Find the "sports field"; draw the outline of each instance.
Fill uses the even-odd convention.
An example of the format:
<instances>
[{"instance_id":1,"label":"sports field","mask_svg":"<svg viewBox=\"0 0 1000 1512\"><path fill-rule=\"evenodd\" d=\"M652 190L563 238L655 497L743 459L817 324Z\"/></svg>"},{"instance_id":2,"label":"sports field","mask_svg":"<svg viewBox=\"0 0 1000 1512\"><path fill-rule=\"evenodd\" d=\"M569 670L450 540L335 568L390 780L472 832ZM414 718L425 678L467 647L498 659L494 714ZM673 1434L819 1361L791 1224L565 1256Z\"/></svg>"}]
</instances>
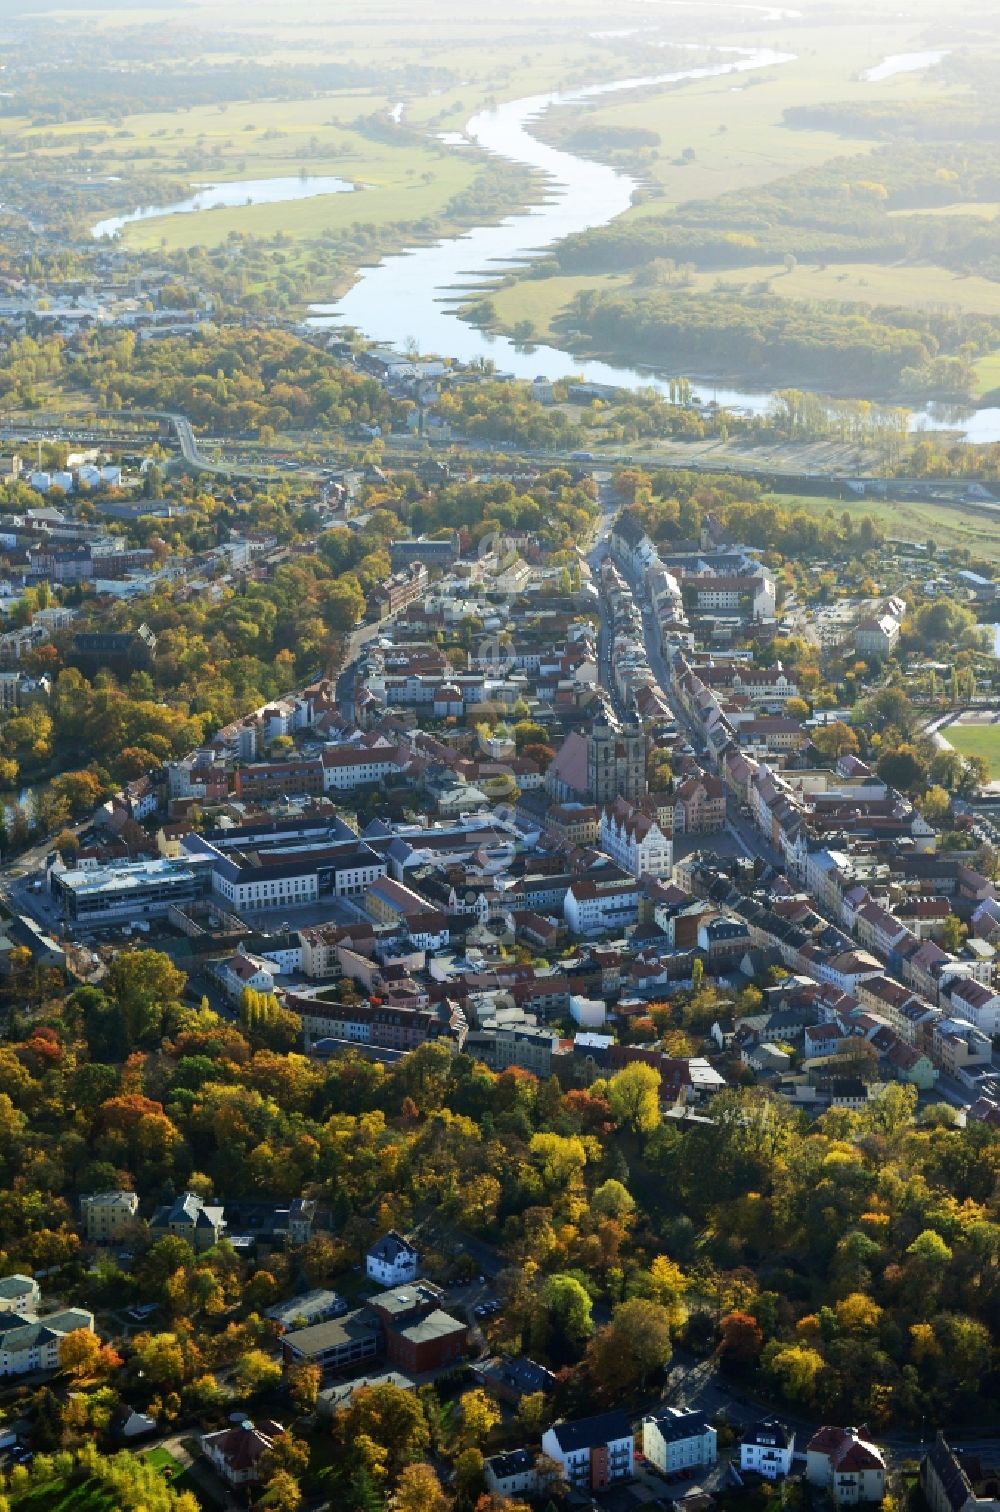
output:
<instances>
[{"instance_id":1,"label":"sports field","mask_svg":"<svg viewBox=\"0 0 1000 1512\"><path fill-rule=\"evenodd\" d=\"M941 734L960 754L967 757L980 756L987 760L994 781L1000 779L1000 722L993 722L990 715L991 723L953 723L942 729Z\"/></svg>"}]
</instances>

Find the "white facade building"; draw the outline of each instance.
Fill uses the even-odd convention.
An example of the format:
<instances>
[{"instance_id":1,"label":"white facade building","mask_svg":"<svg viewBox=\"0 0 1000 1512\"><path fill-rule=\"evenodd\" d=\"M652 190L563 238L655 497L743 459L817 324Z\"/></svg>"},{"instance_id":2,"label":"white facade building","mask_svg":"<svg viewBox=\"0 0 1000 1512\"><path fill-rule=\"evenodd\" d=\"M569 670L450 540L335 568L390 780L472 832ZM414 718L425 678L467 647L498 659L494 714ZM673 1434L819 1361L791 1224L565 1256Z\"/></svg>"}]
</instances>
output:
<instances>
[{"instance_id":1,"label":"white facade building","mask_svg":"<svg viewBox=\"0 0 1000 1512\"><path fill-rule=\"evenodd\" d=\"M369 1278L378 1282L386 1288L415 1281L420 1273L420 1253L407 1240L394 1231L391 1231L369 1248L366 1254L366 1272Z\"/></svg>"},{"instance_id":2,"label":"white facade building","mask_svg":"<svg viewBox=\"0 0 1000 1512\"><path fill-rule=\"evenodd\" d=\"M740 1469L756 1472L767 1479L773 1480L789 1474L793 1460L795 1433L775 1418L766 1418L747 1430L740 1447Z\"/></svg>"},{"instance_id":3,"label":"white facade building","mask_svg":"<svg viewBox=\"0 0 1000 1512\"><path fill-rule=\"evenodd\" d=\"M93 1314L83 1309L69 1309L38 1320L12 1314L0 1320L0 1376L20 1375L42 1370L49 1371L59 1369L59 1347L66 1334L82 1329L93 1332L94 1326Z\"/></svg>"},{"instance_id":4,"label":"white facade building","mask_svg":"<svg viewBox=\"0 0 1000 1512\"><path fill-rule=\"evenodd\" d=\"M710 1467L717 1462L717 1434L715 1429L699 1411L669 1406L660 1416L648 1416L642 1420L643 1452L645 1459L668 1476L693 1467Z\"/></svg>"}]
</instances>

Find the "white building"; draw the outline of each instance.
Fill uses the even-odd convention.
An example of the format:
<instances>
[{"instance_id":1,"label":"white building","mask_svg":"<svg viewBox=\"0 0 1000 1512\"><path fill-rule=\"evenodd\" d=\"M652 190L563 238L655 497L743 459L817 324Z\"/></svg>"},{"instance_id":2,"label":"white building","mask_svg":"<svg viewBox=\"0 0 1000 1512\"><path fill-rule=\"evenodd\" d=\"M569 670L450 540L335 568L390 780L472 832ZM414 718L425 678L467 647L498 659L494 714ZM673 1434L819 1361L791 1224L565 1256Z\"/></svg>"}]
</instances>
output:
<instances>
[{"instance_id":1,"label":"white building","mask_svg":"<svg viewBox=\"0 0 1000 1512\"><path fill-rule=\"evenodd\" d=\"M324 792L352 790L359 787L376 784L391 776L398 776L403 764L396 748L368 748L344 745L339 747L329 747L322 752L323 780Z\"/></svg>"},{"instance_id":2,"label":"white building","mask_svg":"<svg viewBox=\"0 0 1000 1512\"><path fill-rule=\"evenodd\" d=\"M366 1254L366 1272L369 1278L378 1282L385 1288L416 1281L420 1270L420 1255L417 1249L395 1231L391 1231L369 1248Z\"/></svg>"},{"instance_id":3,"label":"white building","mask_svg":"<svg viewBox=\"0 0 1000 1512\"><path fill-rule=\"evenodd\" d=\"M564 905L564 915L567 926L574 935L589 935L621 930L638 921L639 888L635 882L618 881L610 883L599 883L589 879L576 881L567 889Z\"/></svg>"},{"instance_id":4,"label":"white building","mask_svg":"<svg viewBox=\"0 0 1000 1512\"><path fill-rule=\"evenodd\" d=\"M669 1407L658 1416L648 1416L642 1420L643 1454L648 1461L665 1474L671 1475L690 1468L710 1467L717 1462L717 1432L700 1412L693 1409Z\"/></svg>"},{"instance_id":5,"label":"white building","mask_svg":"<svg viewBox=\"0 0 1000 1512\"><path fill-rule=\"evenodd\" d=\"M275 966L269 960L239 950L219 966L217 974L223 987L231 1001L239 1002L245 989L272 995L275 987Z\"/></svg>"},{"instance_id":6,"label":"white building","mask_svg":"<svg viewBox=\"0 0 1000 1512\"><path fill-rule=\"evenodd\" d=\"M777 1419L767 1417L747 1430L740 1445L740 1469L755 1472L768 1479L773 1480L789 1474L794 1454L795 1433Z\"/></svg>"},{"instance_id":7,"label":"white building","mask_svg":"<svg viewBox=\"0 0 1000 1512\"><path fill-rule=\"evenodd\" d=\"M607 1008L603 999L591 999L575 993L570 996L570 1012L572 1019L584 1029L599 1029L606 1023L607 1013Z\"/></svg>"},{"instance_id":8,"label":"white building","mask_svg":"<svg viewBox=\"0 0 1000 1512\"><path fill-rule=\"evenodd\" d=\"M858 654L867 657L882 660L887 659L892 653L899 639L901 629L899 621L889 613L861 619L856 627L854 639L855 649Z\"/></svg>"},{"instance_id":9,"label":"white building","mask_svg":"<svg viewBox=\"0 0 1000 1512\"><path fill-rule=\"evenodd\" d=\"M0 1279L0 1313L13 1313L23 1316L36 1313L41 1300L41 1294L38 1282L26 1274L16 1273Z\"/></svg>"},{"instance_id":10,"label":"white building","mask_svg":"<svg viewBox=\"0 0 1000 1512\"><path fill-rule=\"evenodd\" d=\"M203 1452L216 1471L233 1487L255 1484L261 1477L260 1461L284 1431L281 1425L271 1421L253 1422L246 1420L241 1424L202 1437L201 1443Z\"/></svg>"},{"instance_id":11,"label":"white building","mask_svg":"<svg viewBox=\"0 0 1000 1512\"><path fill-rule=\"evenodd\" d=\"M955 1015L972 1025L982 1033L991 1037L1000 1034L1000 994L976 979L971 975L951 979L946 986Z\"/></svg>"},{"instance_id":12,"label":"white building","mask_svg":"<svg viewBox=\"0 0 1000 1512\"><path fill-rule=\"evenodd\" d=\"M657 820L621 800L614 805L602 811L599 829L599 845L618 865L637 879L645 875L657 877L670 876L673 862L672 839L662 831Z\"/></svg>"},{"instance_id":13,"label":"white building","mask_svg":"<svg viewBox=\"0 0 1000 1512\"><path fill-rule=\"evenodd\" d=\"M530 1450L522 1448L490 1457L484 1463L484 1477L487 1490L494 1495L508 1498L534 1494L539 1488L539 1480L534 1456Z\"/></svg>"},{"instance_id":14,"label":"white building","mask_svg":"<svg viewBox=\"0 0 1000 1512\"><path fill-rule=\"evenodd\" d=\"M59 1366L59 1347L66 1334L82 1329L93 1332L94 1324L93 1314L83 1309L71 1309L49 1315L43 1320L32 1319L11 1313L0 1319L0 1376L22 1375L30 1372L56 1370Z\"/></svg>"}]
</instances>

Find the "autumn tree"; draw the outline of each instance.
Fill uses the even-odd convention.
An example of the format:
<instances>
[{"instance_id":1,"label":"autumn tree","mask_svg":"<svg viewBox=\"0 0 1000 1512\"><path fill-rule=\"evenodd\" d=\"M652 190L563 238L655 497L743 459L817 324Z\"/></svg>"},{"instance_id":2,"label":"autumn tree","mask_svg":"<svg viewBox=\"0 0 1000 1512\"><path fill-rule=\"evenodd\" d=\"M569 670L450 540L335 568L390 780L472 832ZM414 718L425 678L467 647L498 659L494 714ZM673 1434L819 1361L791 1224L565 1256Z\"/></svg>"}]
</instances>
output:
<instances>
[{"instance_id":1,"label":"autumn tree","mask_svg":"<svg viewBox=\"0 0 1000 1512\"><path fill-rule=\"evenodd\" d=\"M467 1446L481 1446L499 1422L501 1415L497 1403L482 1389L474 1389L463 1394L459 1401L460 1417L460 1432L463 1443Z\"/></svg>"},{"instance_id":2,"label":"autumn tree","mask_svg":"<svg viewBox=\"0 0 1000 1512\"><path fill-rule=\"evenodd\" d=\"M353 1393L350 1408L338 1415L334 1427L334 1437L349 1463L354 1461L359 1445L370 1444L375 1452L374 1460L390 1483L395 1483L405 1466L424 1457L429 1446L430 1435L421 1403L414 1394L389 1383L361 1388Z\"/></svg>"},{"instance_id":3,"label":"autumn tree","mask_svg":"<svg viewBox=\"0 0 1000 1512\"><path fill-rule=\"evenodd\" d=\"M547 1278L538 1295L531 1326L532 1341L535 1346L547 1352L554 1361L562 1363L575 1359L592 1331L592 1301L586 1290L574 1276L556 1273Z\"/></svg>"},{"instance_id":4,"label":"autumn tree","mask_svg":"<svg viewBox=\"0 0 1000 1512\"><path fill-rule=\"evenodd\" d=\"M397 1485L393 1505L396 1512L449 1512L451 1504L442 1489L436 1473L430 1465L422 1463L414 1463L404 1467Z\"/></svg>"},{"instance_id":5,"label":"autumn tree","mask_svg":"<svg viewBox=\"0 0 1000 1512\"><path fill-rule=\"evenodd\" d=\"M616 1399L646 1387L655 1374L665 1368L672 1355L670 1320L667 1311L656 1302L641 1298L633 1298L617 1306L613 1312L611 1322L598 1330L587 1347L586 1360L589 1374L597 1390L609 1399Z\"/></svg>"},{"instance_id":6,"label":"autumn tree","mask_svg":"<svg viewBox=\"0 0 1000 1512\"><path fill-rule=\"evenodd\" d=\"M742 1311L735 1311L729 1313L720 1320L720 1332L719 1357L725 1364L740 1367L754 1364L760 1356L764 1343L763 1333L755 1317Z\"/></svg>"},{"instance_id":7,"label":"autumn tree","mask_svg":"<svg viewBox=\"0 0 1000 1512\"><path fill-rule=\"evenodd\" d=\"M108 990L122 1012L128 1046L150 1044L160 1038L165 1010L181 999L187 979L185 973L176 969L168 956L163 952L141 949L128 949L117 954L108 968L107 977Z\"/></svg>"},{"instance_id":8,"label":"autumn tree","mask_svg":"<svg viewBox=\"0 0 1000 1512\"><path fill-rule=\"evenodd\" d=\"M642 1062L635 1062L625 1067L607 1083L607 1098L613 1114L619 1124L630 1128L637 1134L651 1134L660 1123L660 1106L661 1084L659 1073L652 1067Z\"/></svg>"},{"instance_id":9,"label":"autumn tree","mask_svg":"<svg viewBox=\"0 0 1000 1512\"><path fill-rule=\"evenodd\" d=\"M101 1358L101 1341L90 1329L80 1328L69 1331L61 1338L58 1351L60 1368L78 1379L94 1376L98 1372Z\"/></svg>"},{"instance_id":10,"label":"autumn tree","mask_svg":"<svg viewBox=\"0 0 1000 1512\"><path fill-rule=\"evenodd\" d=\"M308 1362L304 1362L290 1368L287 1374L287 1382L290 1397L300 1412L311 1412L315 1407L322 1380L322 1370L320 1366Z\"/></svg>"}]
</instances>

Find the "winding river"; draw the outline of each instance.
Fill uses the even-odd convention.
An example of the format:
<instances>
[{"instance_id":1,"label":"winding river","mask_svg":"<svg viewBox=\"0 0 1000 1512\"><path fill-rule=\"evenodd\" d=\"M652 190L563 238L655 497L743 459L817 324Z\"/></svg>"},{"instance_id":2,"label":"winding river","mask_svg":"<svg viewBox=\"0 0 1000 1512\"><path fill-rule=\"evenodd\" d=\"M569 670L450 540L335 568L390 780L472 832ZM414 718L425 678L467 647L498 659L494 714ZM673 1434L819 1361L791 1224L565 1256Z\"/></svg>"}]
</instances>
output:
<instances>
[{"instance_id":1,"label":"winding river","mask_svg":"<svg viewBox=\"0 0 1000 1512\"><path fill-rule=\"evenodd\" d=\"M670 376L622 364L574 357L570 352L547 345L525 347L467 324L456 314L456 306L512 267L522 266L566 236L605 225L629 208L639 183L627 174L544 143L530 129L549 109L627 92L778 67L795 61L795 55L766 48L698 49L719 55L719 62L669 72L617 80L564 92L556 91L506 102L469 119L464 138L488 152L544 174L550 189L545 200L494 225L482 226L461 235L390 256L362 272L351 290L336 304L311 306L309 324L315 327L355 327L369 339L400 349L411 339L420 351L442 354L466 363L489 358L499 371L525 380L540 376L552 380L578 374L587 382L632 389L651 386L667 393ZM974 442L1000 440L1000 408L971 410L934 406L913 413L912 430L949 429ZM771 393L693 382L690 389L697 399L752 413L764 413L770 405Z\"/></svg>"}]
</instances>

